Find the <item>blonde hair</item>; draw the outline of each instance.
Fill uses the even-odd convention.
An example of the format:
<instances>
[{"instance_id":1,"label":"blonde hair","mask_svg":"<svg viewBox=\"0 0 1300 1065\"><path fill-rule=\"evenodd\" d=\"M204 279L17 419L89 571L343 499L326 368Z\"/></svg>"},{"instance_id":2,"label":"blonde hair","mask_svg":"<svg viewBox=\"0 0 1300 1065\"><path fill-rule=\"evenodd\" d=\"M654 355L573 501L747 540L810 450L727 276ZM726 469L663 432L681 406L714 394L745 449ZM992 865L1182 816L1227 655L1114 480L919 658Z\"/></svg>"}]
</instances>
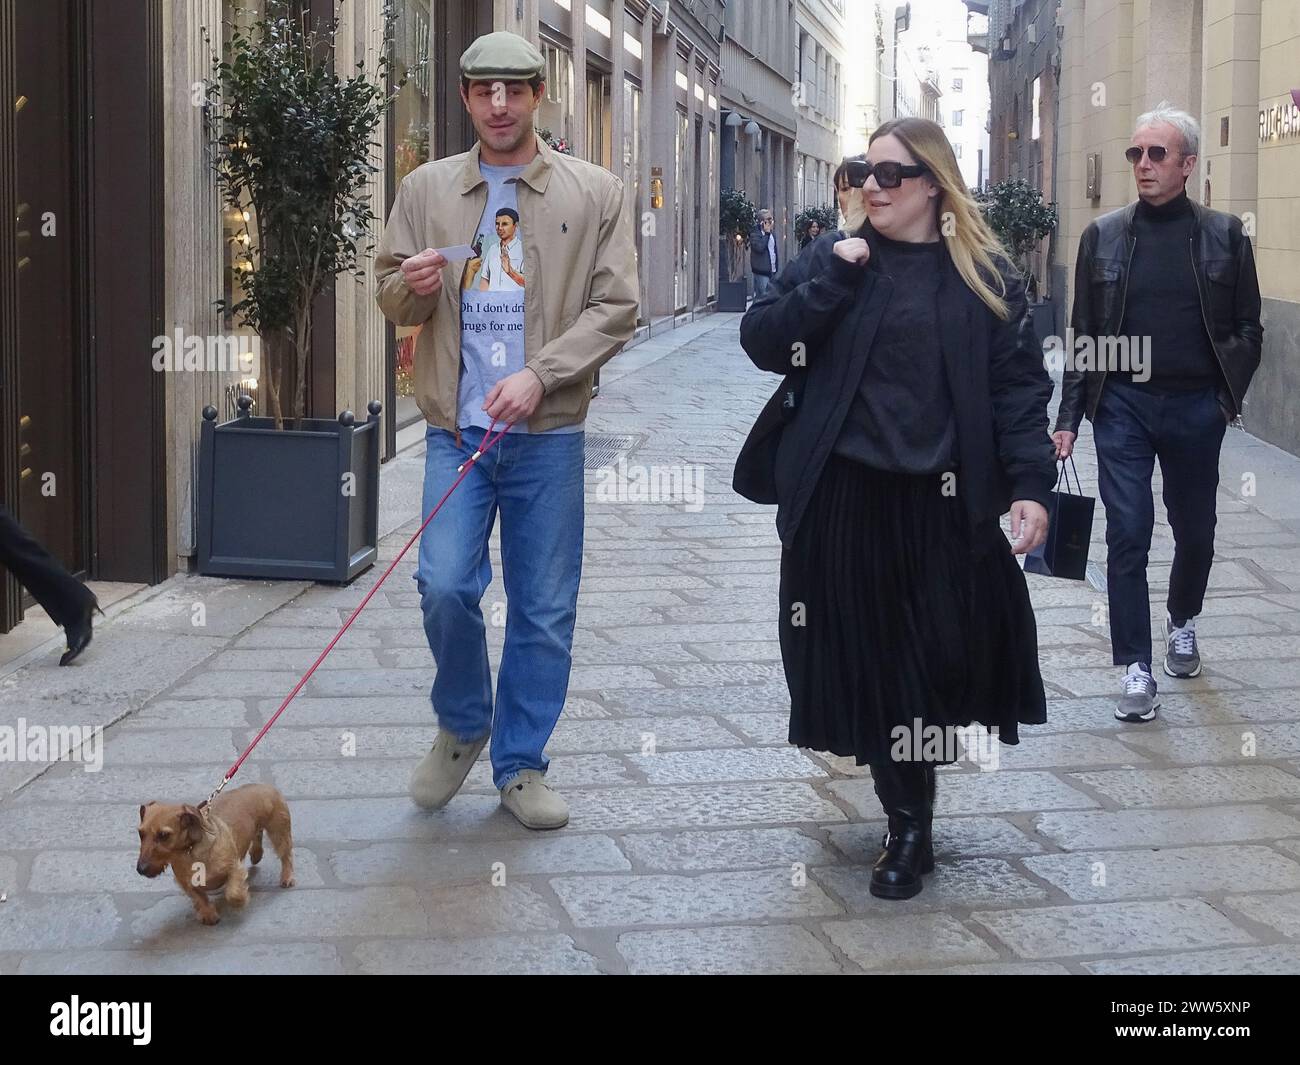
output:
<instances>
[{"instance_id":1,"label":"blonde hair","mask_svg":"<svg viewBox=\"0 0 1300 1065\"><path fill-rule=\"evenodd\" d=\"M935 210L953 263L968 287L1003 321L1011 319L1002 270L1014 270L1007 252L991 228L965 184L951 146L941 126L927 118L907 117L884 122L870 137L869 144L884 136L892 135L904 146L916 162L928 168L930 178L940 189ZM851 189L846 222L856 232L868 222L863 189Z\"/></svg>"}]
</instances>

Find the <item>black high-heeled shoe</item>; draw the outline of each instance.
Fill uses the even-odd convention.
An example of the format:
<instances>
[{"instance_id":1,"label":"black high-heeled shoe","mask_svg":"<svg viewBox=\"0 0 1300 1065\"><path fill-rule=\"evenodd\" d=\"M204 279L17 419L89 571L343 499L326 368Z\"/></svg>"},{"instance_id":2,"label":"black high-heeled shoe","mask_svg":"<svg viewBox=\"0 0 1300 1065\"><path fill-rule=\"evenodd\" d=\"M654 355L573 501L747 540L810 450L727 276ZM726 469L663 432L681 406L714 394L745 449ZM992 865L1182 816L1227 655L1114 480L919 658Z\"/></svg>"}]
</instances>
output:
<instances>
[{"instance_id":1,"label":"black high-heeled shoe","mask_svg":"<svg viewBox=\"0 0 1300 1065\"><path fill-rule=\"evenodd\" d=\"M97 611L102 618L104 614L98 603L97 598L92 594L79 617L73 622L65 626L65 633L67 648L59 661L60 666L66 666L72 663L85 649L91 643L93 632L93 616Z\"/></svg>"}]
</instances>

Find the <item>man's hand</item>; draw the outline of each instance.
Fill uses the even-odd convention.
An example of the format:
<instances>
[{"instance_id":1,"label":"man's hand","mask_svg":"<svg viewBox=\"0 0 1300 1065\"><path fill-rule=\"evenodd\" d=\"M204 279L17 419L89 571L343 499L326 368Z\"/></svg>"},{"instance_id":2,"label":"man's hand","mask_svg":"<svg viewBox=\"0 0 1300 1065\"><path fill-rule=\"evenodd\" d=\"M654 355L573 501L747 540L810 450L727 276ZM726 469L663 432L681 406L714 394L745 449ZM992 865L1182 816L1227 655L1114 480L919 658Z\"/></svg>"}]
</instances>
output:
<instances>
[{"instance_id":1,"label":"man's hand","mask_svg":"<svg viewBox=\"0 0 1300 1065\"><path fill-rule=\"evenodd\" d=\"M836 242L833 246L833 251L835 255L850 263L857 263L863 266L867 264L870 254L870 249L865 239L853 237Z\"/></svg>"},{"instance_id":2,"label":"man's hand","mask_svg":"<svg viewBox=\"0 0 1300 1065\"><path fill-rule=\"evenodd\" d=\"M1046 539L1049 521L1047 510L1039 503L1028 500L1019 500L1012 503L1010 511L1013 554L1026 554L1042 544Z\"/></svg>"},{"instance_id":3,"label":"man's hand","mask_svg":"<svg viewBox=\"0 0 1300 1065\"><path fill-rule=\"evenodd\" d=\"M544 394L544 389L539 376L530 369L526 368L499 381L491 390L486 398L483 408L491 417L503 423L512 424L529 418L536 409Z\"/></svg>"},{"instance_id":4,"label":"man's hand","mask_svg":"<svg viewBox=\"0 0 1300 1065\"><path fill-rule=\"evenodd\" d=\"M408 288L418 296L428 296L438 293L442 286L442 269L448 261L440 254L432 249L427 249L417 254L404 259L400 265Z\"/></svg>"},{"instance_id":5,"label":"man's hand","mask_svg":"<svg viewBox=\"0 0 1300 1065\"><path fill-rule=\"evenodd\" d=\"M1056 448L1056 456L1058 460L1070 458L1078 434L1065 430L1058 430L1050 436Z\"/></svg>"}]
</instances>

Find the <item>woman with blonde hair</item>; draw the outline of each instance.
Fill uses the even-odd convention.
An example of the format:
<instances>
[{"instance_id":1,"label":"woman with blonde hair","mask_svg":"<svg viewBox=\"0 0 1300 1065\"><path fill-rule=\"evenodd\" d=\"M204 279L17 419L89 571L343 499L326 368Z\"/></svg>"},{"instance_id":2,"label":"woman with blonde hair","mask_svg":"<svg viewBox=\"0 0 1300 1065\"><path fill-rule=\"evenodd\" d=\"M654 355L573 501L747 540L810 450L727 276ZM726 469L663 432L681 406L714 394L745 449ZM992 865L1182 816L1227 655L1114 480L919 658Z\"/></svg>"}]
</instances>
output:
<instances>
[{"instance_id":1,"label":"woman with blonde hair","mask_svg":"<svg viewBox=\"0 0 1300 1065\"><path fill-rule=\"evenodd\" d=\"M762 414L737 462L735 487L748 497L778 504L776 523L781 538L780 639L791 700L790 742L867 763L889 825L871 879L871 893L884 898L911 898L934 866L931 830L936 765L960 757L955 730L979 722L1005 743L1018 743L1018 724L1045 722L1045 695L1037 661L1036 624L1023 574L1013 555L1029 552L1044 540L1055 466L1045 409L1052 392L1019 278L968 192L942 128L927 119L907 118L885 123L873 134L866 156L847 161L849 234L828 232L793 261L742 319L741 343L756 366L787 378ZM1009 546L998 521L1009 510L1013 542Z\"/></svg>"}]
</instances>

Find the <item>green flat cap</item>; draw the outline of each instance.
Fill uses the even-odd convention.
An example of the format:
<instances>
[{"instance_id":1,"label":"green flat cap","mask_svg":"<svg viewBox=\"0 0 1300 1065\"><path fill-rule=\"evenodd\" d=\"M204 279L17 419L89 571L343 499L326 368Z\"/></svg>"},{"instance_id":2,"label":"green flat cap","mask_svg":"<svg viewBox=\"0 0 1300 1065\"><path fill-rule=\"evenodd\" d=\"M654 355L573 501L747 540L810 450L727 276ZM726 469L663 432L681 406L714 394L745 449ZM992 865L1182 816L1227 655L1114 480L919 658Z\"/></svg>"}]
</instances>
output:
<instances>
[{"instance_id":1,"label":"green flat cap","mask_svg":"<svg viewBox=\"0 0 1300 1065\"><path fill-rule=\"evenodd\" d=\"M544 74L545 60L539 50L523 37L508 31L497 31L477 38L462 55L460 65L462 76L472 80L527 80Z\"/></svg>"}]
</instances>

